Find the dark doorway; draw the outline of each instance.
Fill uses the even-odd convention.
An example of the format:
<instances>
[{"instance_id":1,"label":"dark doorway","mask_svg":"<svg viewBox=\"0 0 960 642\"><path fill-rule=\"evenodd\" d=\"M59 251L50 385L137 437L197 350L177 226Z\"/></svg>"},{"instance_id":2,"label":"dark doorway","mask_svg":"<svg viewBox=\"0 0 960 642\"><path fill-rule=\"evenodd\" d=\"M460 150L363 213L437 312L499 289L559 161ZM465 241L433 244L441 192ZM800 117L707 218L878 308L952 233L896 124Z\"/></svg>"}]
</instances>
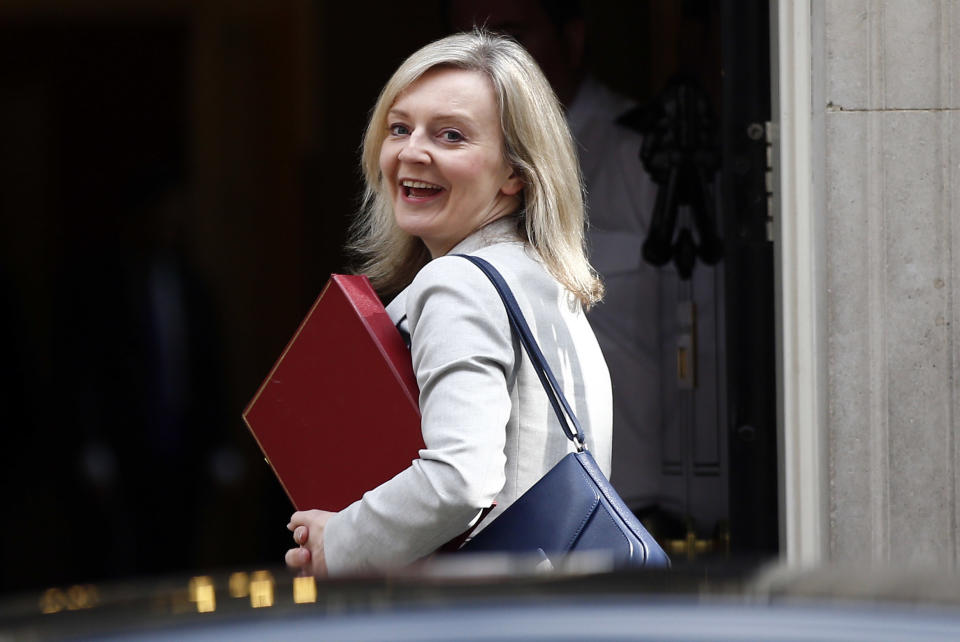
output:
<instances>
[{"instance_id":1,"label":"dark doorway","mask_svg":"<svg viewBox=\"0 0 960 642\"><path fill-rule=\"evenodd\" d=\"M0 116L4 123L0 153L0 289L5 367L0 389L7 439L0 478L7 503L0 590L8 591L114 577L279 562L290 538L284 526L292 508L239 418L241 412L329 274L348 269L341 245L359 194L358 151L366 116L387 76L408 53L445 33L437 2L414 3L398 16L372 3L143 3L61 2L64 11L0 8ZM692 280L674 279L661 295L671 333L659 344L665 417L654 463L669 492L652 516L661 539L672 541L674 559L765 558L778 552L772 246L767 233L765 124L770 108L768 4L762 1L646 0L626 2L584 2L590 70L597 78L640 105L649 105L677 73L695 79L712 108L719 167L711 182L724 258L714 266L695 262ZM160 301L178 300L163 325L155 312ZM186 376L169 388L172 371Z\"/></svg>"},{"instance_id":2,"label":"dark doorway","mask_svg":"<svg viewBox=\"0 0 960 642\"><path fill-rule=\"evenodd\" d=\"M136 571L191 567L194 563L198 465L204 445L217 428L212 409L218 401L213 312L179 242L187 170L187 30L184 21L127 19L69 20L26 19L5 22L0 39L0 111L7 134L0 148L0 178L4 224L4 296L13 304L4 344L19 352L13 362L18 394L4 404L9 422L2 471L7 496L9 521L2 535L6 586L123 575ZM183 362L161 362L158 345L166 340ZM157 296L167 301L158 317ZM28 554L39 545L46 551L41 555ZM176 526L175 513L189 526Z\"/></svg>"},{"instance_id":3,"label":"dark doorway","mask_svg":"<svg viewBox=\"0 0 960 642\"><path fill-rule=\"evenodd\" d=\"M595 73L642 105L628 120L643 130L648 172L657 173L658 208L670 209L662 200L676 204L676 219L658 222L654 213L646 241L661 234L659 305L661 309L661 413L659 500L640 512L678 562L731 559L751 564L778 554L778 520L773 251L766 180L770 110L769 4L762 2L649 1L621 9L599 3L590 6L591 29L608 37L630 31L640 34L627 48L632 53L617 57L609 39L593 49ZM661 145L655 150L646 149L652 141ZM644 443L630 445L640 454ZM646 243L642 254L651 262ZM644 66L639 71L624 60Z\"/></svg>"}]
</instances>

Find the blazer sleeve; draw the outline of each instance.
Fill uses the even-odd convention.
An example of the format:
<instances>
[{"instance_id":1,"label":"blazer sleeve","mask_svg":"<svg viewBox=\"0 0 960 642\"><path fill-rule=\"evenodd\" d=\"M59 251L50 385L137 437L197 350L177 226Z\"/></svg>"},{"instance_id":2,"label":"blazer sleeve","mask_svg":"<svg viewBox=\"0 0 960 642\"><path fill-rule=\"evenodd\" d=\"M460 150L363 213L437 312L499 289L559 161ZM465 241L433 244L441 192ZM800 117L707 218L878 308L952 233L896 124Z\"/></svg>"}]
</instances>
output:
<instances>
[{"instance_id":1,"label":"blazer sleeve","mask_svg":"<svg viewBox=\"0 0 960 642\"><path fill-rule=\"evenodd\" d=\"M460 257L440 257L423 268L407 291L406 311L411 334L412 359L419 386L424 448L408 469L373 490L329 520L325 532L326 563L332 575L407 564L429 554L468 528L482 509L490 505L505 484L505 429L511 413L511 396L508 378L513 377L517 354L505 309L492 285L479 269ZM362 457L362 452L346 455Z\"/></svg>"}]
</instances>

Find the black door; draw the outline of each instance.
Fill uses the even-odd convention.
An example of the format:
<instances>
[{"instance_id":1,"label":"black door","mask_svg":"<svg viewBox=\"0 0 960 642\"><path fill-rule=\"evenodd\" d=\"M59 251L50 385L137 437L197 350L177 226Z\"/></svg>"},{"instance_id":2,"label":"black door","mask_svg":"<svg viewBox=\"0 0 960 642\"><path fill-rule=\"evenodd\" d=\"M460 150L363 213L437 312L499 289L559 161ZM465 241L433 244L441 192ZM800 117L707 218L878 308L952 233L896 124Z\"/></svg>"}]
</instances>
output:
<instances>
[{"instance_id":1,"label":"black door","mask_svg":"<svg viewBox=\"0 0 960 642\"><path fill-rule=\"evenodd\" d=\"M727 352L727 413L725 419L729 434L730 542L734 555L760 558L777 554L778 547L778 500L773 247L766 179L768 161L766 124L771 118L770 28L769 3L761 1L745 2L722 1L723 85L721 186L725 251L725 291L724 304Z\"/></svg>"}]
</instances>

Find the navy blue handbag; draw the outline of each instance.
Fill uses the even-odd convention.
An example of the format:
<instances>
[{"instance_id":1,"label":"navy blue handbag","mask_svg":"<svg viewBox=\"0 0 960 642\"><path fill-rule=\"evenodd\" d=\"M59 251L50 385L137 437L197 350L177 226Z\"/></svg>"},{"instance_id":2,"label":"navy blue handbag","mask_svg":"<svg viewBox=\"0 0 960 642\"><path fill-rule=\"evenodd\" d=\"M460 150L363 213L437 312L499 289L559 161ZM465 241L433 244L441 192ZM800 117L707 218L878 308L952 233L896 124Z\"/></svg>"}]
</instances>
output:
<instances>
[{"instance_id":1,"label":"navy blue handbag","mask_svg":"<svg viewBox=\"0 0 960 642\"><path fill-rule=\"evenodd\" d=\"M615 566L669 567L670 563L668 556L632 513L603 474L586 448L584 434L527 324L510 289L498 271L485 259L459 254L479 267L493 283L505 305L512 326L536 370L565 434L576 446L577 452L569 453L532 487L512 504L498 517L459 550L467 552L493 551L519 553L540 553L548 558L580 551L603 551L609 553Z\"/></svg>"}]
</instances>

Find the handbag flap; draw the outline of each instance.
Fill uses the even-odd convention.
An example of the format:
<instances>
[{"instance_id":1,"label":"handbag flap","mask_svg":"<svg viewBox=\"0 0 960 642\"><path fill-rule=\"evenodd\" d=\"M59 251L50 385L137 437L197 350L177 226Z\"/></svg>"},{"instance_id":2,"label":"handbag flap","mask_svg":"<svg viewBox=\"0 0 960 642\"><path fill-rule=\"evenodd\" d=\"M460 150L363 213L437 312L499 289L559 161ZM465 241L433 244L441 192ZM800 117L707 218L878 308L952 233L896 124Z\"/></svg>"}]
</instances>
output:
<instances>
[{"instance_id":1,"label":"handbag flap","mask_svg":"<svg viewBox=\"0 0 960 642\"><path fill-rule=\"evenodd\" d=\"M669 558L654 538L643 526L639 520L627 506L604 475L592 456L588 451L572 454L578 461L585 472L593 481L599 493L603 495L606 505L620 519L614 520L620 529L632 535L640 544L642 548L638 559L640 563L650 566L670 566Z\"/></svg>"},{"instance_id":2,"label":"handbag flap","mask_svg":"<svg viewBox=\"0 0 960 642\"><path fill-rule=\"evenodd\" d=\"M598 507L601 495L592 485L584 482L586 476L582 465L578 462L576 453L569 453L532 487L512 504L498 517L464 546L462 550L477 551L494 550L498 551L531 552L530 542L534 542L547 554L568 551Z\"/></svg>"}]
</instances>

